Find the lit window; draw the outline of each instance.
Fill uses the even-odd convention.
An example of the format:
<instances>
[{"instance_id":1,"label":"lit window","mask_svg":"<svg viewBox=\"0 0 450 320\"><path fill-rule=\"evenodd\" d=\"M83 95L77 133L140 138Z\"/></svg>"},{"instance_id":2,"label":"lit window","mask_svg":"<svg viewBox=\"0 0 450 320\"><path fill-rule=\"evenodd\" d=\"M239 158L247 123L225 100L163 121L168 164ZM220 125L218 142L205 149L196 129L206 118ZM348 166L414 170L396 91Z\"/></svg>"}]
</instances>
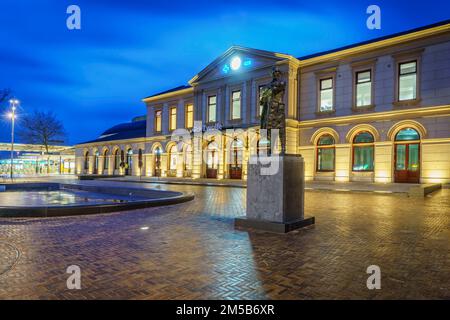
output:
<instances>
[{"instance_id":1,"label":"lit window","mask_svg":"<svg viewBox=\"0 0 450 320\"><path fill-rule=\"evenodd\" d=\"M208 122L216 122L216 116L217 102L217 98L214 94L214 96L209 96L208 99Z\"/></svg>"},{"instance_id":2,"label":"lit window","mask_svg":"<svg viewBox=\"0 0 450 320\"><path fill-rule=\"evenodd\" d=\"M372 104L372 87L371 70L359 72L356 73L356 96L355 94L356 100L356 107L368 106Z\"/></svg>"},{"instance_id":3,"label":"lit window","mask_svg":"<svg viewBox=\"0 0 450 320\"><path fill-rule=\"evenodd\" d=\"M174 145L170 148L169 153L170 157L169 166L169 170L176 170L177 168L177 155L178 157L177 151L177 147L178 146Z\"/></svg>"},{"instance_id":4,"label":"lit window","mask_svg":"<svg viewBox=\"0 0 450 320\"><path fill-rule=\"evenodd\" d=\"M241 117L241 91L235 91L233 92L232 93L232 102L231 119L240 119Z\"/></svg>"},{"instance_id":5,"label":"lit window","mask_svg":"<svg viewBox=\"0 0 450 320\"><path fill-rule=\"evenodd\" d=\"M116 149L114 153L114 169L117 170L119 169L121 161L121 157L120 154L119 149Z\"/></svg>"},{"instance_id":6,"label":"lit window","mask_svg":"<svg viewBox=\"0 0 450 320\"><path fill-rule=\"evenodd\" d=\"M104 159L104 163L103 168L105 170L109 169L109 163L108 154L108 150L105 150L103 155Z\"/></svg>"},{"instance_id":7,"label":"lit window","mask_svg":"<svg viewBox=\"0 0 450 320\"><path fill-rule=\"evenodd\" d=\"M156 112L155 110L155 132L161 132L161 122L162 112L161 110L157 110Z\"/></svg>"},{"instance_id":8,"label":"lit window","mask_svg":"<svg viewBox=\"0 0 450 320\"><path fill-rule=\"evenodd\" d=\"M85 154L84 165L84 169L87 170L89 169L89 152L86 152Z\"/></svg>"},{"instance_id":9,"label":"lit window","mask_svg":"<svg viewBox=\"0 0 450 320\"><path fill-rule=\"evenodd\" d=\"M417 95L417 61L411 61L413 62L401 63L399 64L399 68L398 91L398 101L412 100L416 99Z\"/></svg>"},{"instance_id":10,"label":"lit window","mask_svg":"<svg viewBox=\"0 0 450 320\"><path fill-rule=\"evenodd\" d=\"M325 79L321 79L320 82L320 96L319 111L323 112L326 111L332 111L333 109L333 78L329 78Z\"/></svg>"},{"instance_id":11,"label":"lit window","mask_svg":"<svg viewBox=\"0 0 450 320\"><path fill-rule=\"evenodd\" d=\"M353 141L353 171L373 171L374 167L374 139L372 134L368 132L359 132L355 137Z\"/></svg>"},{"instance_id":12,"label":"lit window","mask_svg":"<svg viewBox=\"0 0 450 320\"><path fill-rule=\"evenodd\" d=\"M193 158L192 149L191 145L188 144L185 149L184 154L184 170L192 170L192 162Z\"/></svg>"},{"instance_id":13,"label":"lit window","mask_svg":"<svg viewBox=\"0 0 450 320\"><path fill-rule=\"evenodd\" d=\"M169 128L170 131L175 130L177 127L177 111L176 107L171 107L173 108L170 108Z\"/></svg>"},{"instance_id":14,"label":"lit window","mask_svg":"<svg viewBox=\"0 0 450 320\"><path fill-rule=\"evenodd\" d=\"M185 124L186 128L193 128L194 124L194 108L193 104L187 104L186 107L186 117Z\"/></svg>"},{"instance_id":15,"label":"lit window","mask_svg":"<svg viewBox=\"0 0 450 320\"><path fill-rule=\"evenodd\" d=\"M399 131L396 136L395 141L409 141L420 140L420 136L419 133L415 130L411 128L406 128Z\"/></svg>"},{"instance_id":16,"label":"lit window","mask_svg":"<svg viewBox=\"0 0 450 320\"><path fill-rule=\"evenodd\" d=\"M317 171L321 172L334 171L335 161L335 141L333 137L329 134L325 134L319 138L317 145Z\"/></svg>"}]
</instances>

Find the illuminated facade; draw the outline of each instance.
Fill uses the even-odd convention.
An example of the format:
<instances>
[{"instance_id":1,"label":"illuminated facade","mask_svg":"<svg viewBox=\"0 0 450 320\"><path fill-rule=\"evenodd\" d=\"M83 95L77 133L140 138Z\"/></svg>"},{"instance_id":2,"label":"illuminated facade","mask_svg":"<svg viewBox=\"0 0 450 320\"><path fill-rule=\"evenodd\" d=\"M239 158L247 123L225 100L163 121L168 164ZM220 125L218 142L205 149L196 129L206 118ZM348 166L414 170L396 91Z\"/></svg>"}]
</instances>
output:
<instances>
[{"instance_id":1,"label":"illuminated facade","mask_svg":"<svg viewBox=\"0 0 450 320\"><path fill-rule=\"evenodd\" d=\"M99 139L77 146L77 172L81 174L118 174L223 179L246 179L246 163L250 155L257 152L258 145L243 135L226 133L231 129L245 133L259 126L259 89L271 81L270 71L275 65L282 71L287 85L285 100L286 106L287 152L301 154L305 159L307 180L395 182L450 182L450 22L436 25L324 53L298 58L289 55L233 46L189 81L189 85L178 87L143 99L147 107L146 121L140 120L141 131L129 136L103 134ZM203 128L216 128L225 134L219 137L197 138ZM184 128L189 132L188 138L178 145L171 140L172 133Z\"/></svg>"}]
</instances>

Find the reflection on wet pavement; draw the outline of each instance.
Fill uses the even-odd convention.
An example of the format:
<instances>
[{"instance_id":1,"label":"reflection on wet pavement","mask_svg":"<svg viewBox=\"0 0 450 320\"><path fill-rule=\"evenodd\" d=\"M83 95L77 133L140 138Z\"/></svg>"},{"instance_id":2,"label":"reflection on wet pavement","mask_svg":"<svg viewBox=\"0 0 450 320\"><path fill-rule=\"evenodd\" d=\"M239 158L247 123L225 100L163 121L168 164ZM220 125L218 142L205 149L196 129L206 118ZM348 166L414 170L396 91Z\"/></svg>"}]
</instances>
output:
<instances>
[{"instance_id":1,"label":"reflection on wet pavement","mask_svg":"<svg viewBox=\"0 0 450 320\"><path fill-rule=\"evenodd\" d=\"M441 190L424 199L382 195L315 192L306 192L306 214L316 216L316 223L314 227L285 235L234 230L233 217L245 215L245 189L236 188L126 183L127 187L135 186L165 190L194 192L196 197L193 201L177 205L94 216L18 220L0 219L0 240L20 248L22 255L15 268L0 277L0 298L59 298L92 299L96 298L149 299L328 299L350 298L373 299L450 298L450 190ZM65 286L67 278L66 267L73 264L80 265L82 272L82 291L68 291ZM382 290L367 290L367 267L374 264L380 266ZM100 182L117 186L121 183Z\"/></svg>"}]
</instances>

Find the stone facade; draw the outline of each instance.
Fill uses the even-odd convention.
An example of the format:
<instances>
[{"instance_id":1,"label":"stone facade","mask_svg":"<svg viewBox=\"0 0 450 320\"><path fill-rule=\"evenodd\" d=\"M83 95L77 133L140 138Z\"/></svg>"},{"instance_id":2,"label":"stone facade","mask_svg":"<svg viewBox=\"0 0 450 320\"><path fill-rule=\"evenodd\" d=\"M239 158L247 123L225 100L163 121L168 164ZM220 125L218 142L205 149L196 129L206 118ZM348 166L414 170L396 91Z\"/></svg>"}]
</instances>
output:
<instances>
[{"instance_id":1,"label":"stone facade","mask_svg":"<svg viewBox=\"0 0 450 320\"><path fill-rule=\"evenodd\" d=\"M254 132L259 126L259 87L271 82L271 68L276 65L283 73L283 79L287 84L285 97L287 148L287 154L300 154L304 157L306 179L346 181L401 182L450 182L450 24L446 23L360 45L302 58L277 53L238 47L232 47L189 81L189 85L142 99L147 106L147 126L145 136L129 140L82 144L77 146L77 173L92 174L94 170L86 165L85 153L93 157L97 151L107 149L132 150L132 170L126 173L135 175L225 179L230 178L246 179L248 158L257 153L257 144L245 133ZM194 121L201 126L212 127L225 134L212 137L202 135L202 130L192 129ZM416 133L419 137L413 141L400 141L399 137L405 130ZM173 143L170 135L184 129L184 143ZM326 145L328 162L323 164L322 139L325 135L332 140ZM111 164L107 171L98 168L97 173L110 174L125 174L124 169L113 170ZM358 105L359 91L364 85L366 104ZM367 83L359 86L360 76L370 74L370 90ZM373 138L370 142L359 143L360 132ZM138 168L140 148L142 153L142 169ZM331 84L331 88L323 86L327 78ZM95 158L88 164L94 167ZM326 109L321 105L328 100ZM115 157L107 152L106 157ZM413 97L405 99L404 94Z\"/></svg>"}]
</instances>

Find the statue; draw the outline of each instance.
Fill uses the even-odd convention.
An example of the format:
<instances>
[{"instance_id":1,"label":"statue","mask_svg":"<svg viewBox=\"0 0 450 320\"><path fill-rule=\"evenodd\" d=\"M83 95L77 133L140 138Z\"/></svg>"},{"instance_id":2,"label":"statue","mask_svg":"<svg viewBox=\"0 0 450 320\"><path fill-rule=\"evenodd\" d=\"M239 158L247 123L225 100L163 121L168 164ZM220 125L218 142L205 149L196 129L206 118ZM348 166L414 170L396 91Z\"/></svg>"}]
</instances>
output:
<instances>
[{"instance_id":1,"label":"statue","mask_svg":"<svg viewBox=\"0 0 450 320\"><path fill-rule=\"evenodd\" d=\"M267 129L267 138L270 143L269 153L272 149L271 134L271 129L278 129L279 133L281 148L280 154L284 155L286 151L285 105L283 100L286 86L285 82L281 80L282 72L275 66L272 71L272 76L273 78L270 84L264 87L261 92L260 101L260 106L262 109L260 129Z\"/></svg>"}]
</instances>

